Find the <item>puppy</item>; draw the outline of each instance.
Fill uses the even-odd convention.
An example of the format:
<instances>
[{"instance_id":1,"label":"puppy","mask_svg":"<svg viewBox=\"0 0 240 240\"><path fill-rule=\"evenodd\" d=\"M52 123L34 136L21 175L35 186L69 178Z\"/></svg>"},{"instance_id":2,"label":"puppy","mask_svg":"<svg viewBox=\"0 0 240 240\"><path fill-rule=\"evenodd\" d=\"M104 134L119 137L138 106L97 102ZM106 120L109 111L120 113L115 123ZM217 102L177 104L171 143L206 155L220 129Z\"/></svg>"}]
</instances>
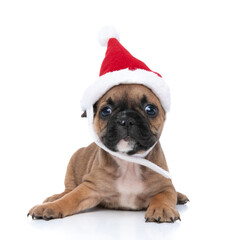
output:
<instances>
[{"instance_id":1,"label":"puppy","mask_svg":"<svg viewBox=\"0 0 240 240\"><path fill-rule=\"evenodd\" d=\"M47 220L69 216L99 205L108 208L115 209L138 210L146 209L145 218L146 222L173 222L180 219L179 213L175 208L175 204L185 204L189 199L181 193L177 193L170 179L166 178L146 167L133 163L125 161L108 153L93 142L88 147L79 149L72 157L68 165L65 180L65 192L54 195L46 199L43 204L33 207L28 214L34 219L43 219ZM159 140L164 125L165 117L165 112L160 101L150 89L140 84L122 84L112 88L103 95L94 105L94 117L93 124L95 132L105 147L115 152L131 155L143 153L152 148L152 149L145 158L155 164L168 171L167 164Z\"/></svg>"}]
</instances>

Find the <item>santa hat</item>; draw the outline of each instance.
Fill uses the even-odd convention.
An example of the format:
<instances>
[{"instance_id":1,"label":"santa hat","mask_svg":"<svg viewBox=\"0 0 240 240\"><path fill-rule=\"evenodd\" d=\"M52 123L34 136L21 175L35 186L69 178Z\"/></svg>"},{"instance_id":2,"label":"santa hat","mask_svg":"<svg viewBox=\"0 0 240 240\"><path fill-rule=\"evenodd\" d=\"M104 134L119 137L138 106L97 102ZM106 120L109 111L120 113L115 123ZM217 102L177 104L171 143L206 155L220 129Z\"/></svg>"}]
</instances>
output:
<instances>
[{"instance_id":1,"label":"santa hat","mask_svg":"<svg viewBox=\"0 0 240 240\"><path fill-rule=\"evenodd\" d=\"M154 94L158 97L164 110L168 112L170 108L170 92L168 86L160 74L149 69L147 65L143 62L134 57L120 44L119 40L119 36L116 30L112 27L105 27L100 31L99 36L99 41L102 46L107 46L107 50L103 61L100 70L99 79L92 83L86 90L83 96L81 104L83 112L85 111L96 102L111 88L120 84L140 84L145 86L152 90Z\"/></svg>"},{"instance_id":2,"label":"santa hat","mask_svg":"<svg viewBox=\"0 0 240 240\"><path fill-rule=\"evenodd\" d=\"M101 141L95 131L93 122L94 118L93 106L108 90L117 85L124 84L139 84L144 85L152 90L159 99L165 111L169 111L170 105L170 95L168 86L163 79L160 74L152 71L148 68L146 64L132 56L119 42L119 36L113 27L107 27L100 32L99 39L102 46L107 46L107 51L100 70L99 78L86 89L81 102L82 110L86 111L90 130L95 143L101 148L112 155L121 159L127 161L143 165L162 175L167 178L171 178L171 175L165 170L153 163L145 159L150 151L151 151L157 142L152 147L142 154L135 154L130 156L124 153L114 152L107 148Z\"/></svg>"}]
</instances>

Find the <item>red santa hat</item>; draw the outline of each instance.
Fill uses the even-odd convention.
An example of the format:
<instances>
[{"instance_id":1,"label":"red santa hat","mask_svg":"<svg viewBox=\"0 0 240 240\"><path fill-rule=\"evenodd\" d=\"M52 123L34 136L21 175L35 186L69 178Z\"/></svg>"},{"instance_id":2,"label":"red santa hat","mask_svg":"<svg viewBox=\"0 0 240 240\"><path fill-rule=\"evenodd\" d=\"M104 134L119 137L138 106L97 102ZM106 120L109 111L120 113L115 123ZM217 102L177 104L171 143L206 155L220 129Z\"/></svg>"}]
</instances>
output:
<instances>
[{"instance_id":1,"label":"red santa hat","mask_svg":"<svg viewBox=\"0 0 240 240\"><path fill-rule=\"evenodd\" d=\"M153 92L159 99L164 110L168 112L170 108L170 92L168 86L160 74L149 69L147 65L143 62L134 57L120 44L119 40L119 36L116 30L112 27L105 27L100 31L99 36L99 41L102 46L107 46L107 50L103 61L100 70L99 79L92 83L86 90L84 94L81 102L82 110L87 111L91 107L110 89L115 86L122 84L139 84L144 85L153 91Z\"/></svg>"}]
</instances>

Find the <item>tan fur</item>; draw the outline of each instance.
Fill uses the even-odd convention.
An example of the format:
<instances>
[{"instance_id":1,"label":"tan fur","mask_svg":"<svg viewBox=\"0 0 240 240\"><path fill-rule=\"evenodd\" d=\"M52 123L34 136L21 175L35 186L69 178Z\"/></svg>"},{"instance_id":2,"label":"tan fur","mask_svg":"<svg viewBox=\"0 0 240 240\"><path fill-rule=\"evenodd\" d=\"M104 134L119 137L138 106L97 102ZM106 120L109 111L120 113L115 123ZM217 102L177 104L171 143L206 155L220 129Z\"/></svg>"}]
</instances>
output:
<instances>
[{"instance_id":1,"label":"tan fur","mask_svg":"<svg viewBox=\"0 0 240 240\"><path fill-rule=\"evenodd\" d=\"M67 169L65 180L65 190L63 193L54 195L46 199L42 205L38 205L32 208L28 213L34 218L50 219L68 216L89 208L99 205L109 208L120 209L129 209L134 210L147 209L145 217L146 221L167 222L172 222L180 218L175 206L178 201L181 205L188 201L186 196L175 191L171 180L167 179L147 168L136 164L130 163L112 156L108 153L101 149L94 143L87 147L79 149L71 158ZM94 126L98 135L104 134L106 127L106 123L98 118L99 109L106 104L107 99L110 97L116 101L120 100L123 96L128 99L129 107L139 101L144 93L151 102L158 106L159 112L159 116L155 119L150 119L150 127L152 131L160 136L163 126L165 118L165 113L159 101L150 89L140 85L121 85L111 89L98 101L94 121ZM157 143L153 150L148 154L147 159L151 161L164 169L168 170L167 165L160 143Z\"/></svg>"}]
</instances>

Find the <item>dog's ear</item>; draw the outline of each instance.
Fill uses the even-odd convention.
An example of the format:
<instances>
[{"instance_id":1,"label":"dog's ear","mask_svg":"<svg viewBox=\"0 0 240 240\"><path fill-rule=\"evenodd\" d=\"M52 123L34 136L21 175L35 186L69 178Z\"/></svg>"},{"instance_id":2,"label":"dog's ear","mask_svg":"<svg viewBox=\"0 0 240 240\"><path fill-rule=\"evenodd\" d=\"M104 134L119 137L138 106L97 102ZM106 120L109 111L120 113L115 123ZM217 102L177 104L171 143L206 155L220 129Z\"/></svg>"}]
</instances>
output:
<instances>
[{"instance_id":1,"label":"dog's ear","mask_svg":"<svg viewBox=\"0 0 240 240\"><path fill-rule=\"evenodd\" d=\"M84 111L81 116L82 118L87 117L87 115L86 111Z\"/></svg>"}]
</instances>

